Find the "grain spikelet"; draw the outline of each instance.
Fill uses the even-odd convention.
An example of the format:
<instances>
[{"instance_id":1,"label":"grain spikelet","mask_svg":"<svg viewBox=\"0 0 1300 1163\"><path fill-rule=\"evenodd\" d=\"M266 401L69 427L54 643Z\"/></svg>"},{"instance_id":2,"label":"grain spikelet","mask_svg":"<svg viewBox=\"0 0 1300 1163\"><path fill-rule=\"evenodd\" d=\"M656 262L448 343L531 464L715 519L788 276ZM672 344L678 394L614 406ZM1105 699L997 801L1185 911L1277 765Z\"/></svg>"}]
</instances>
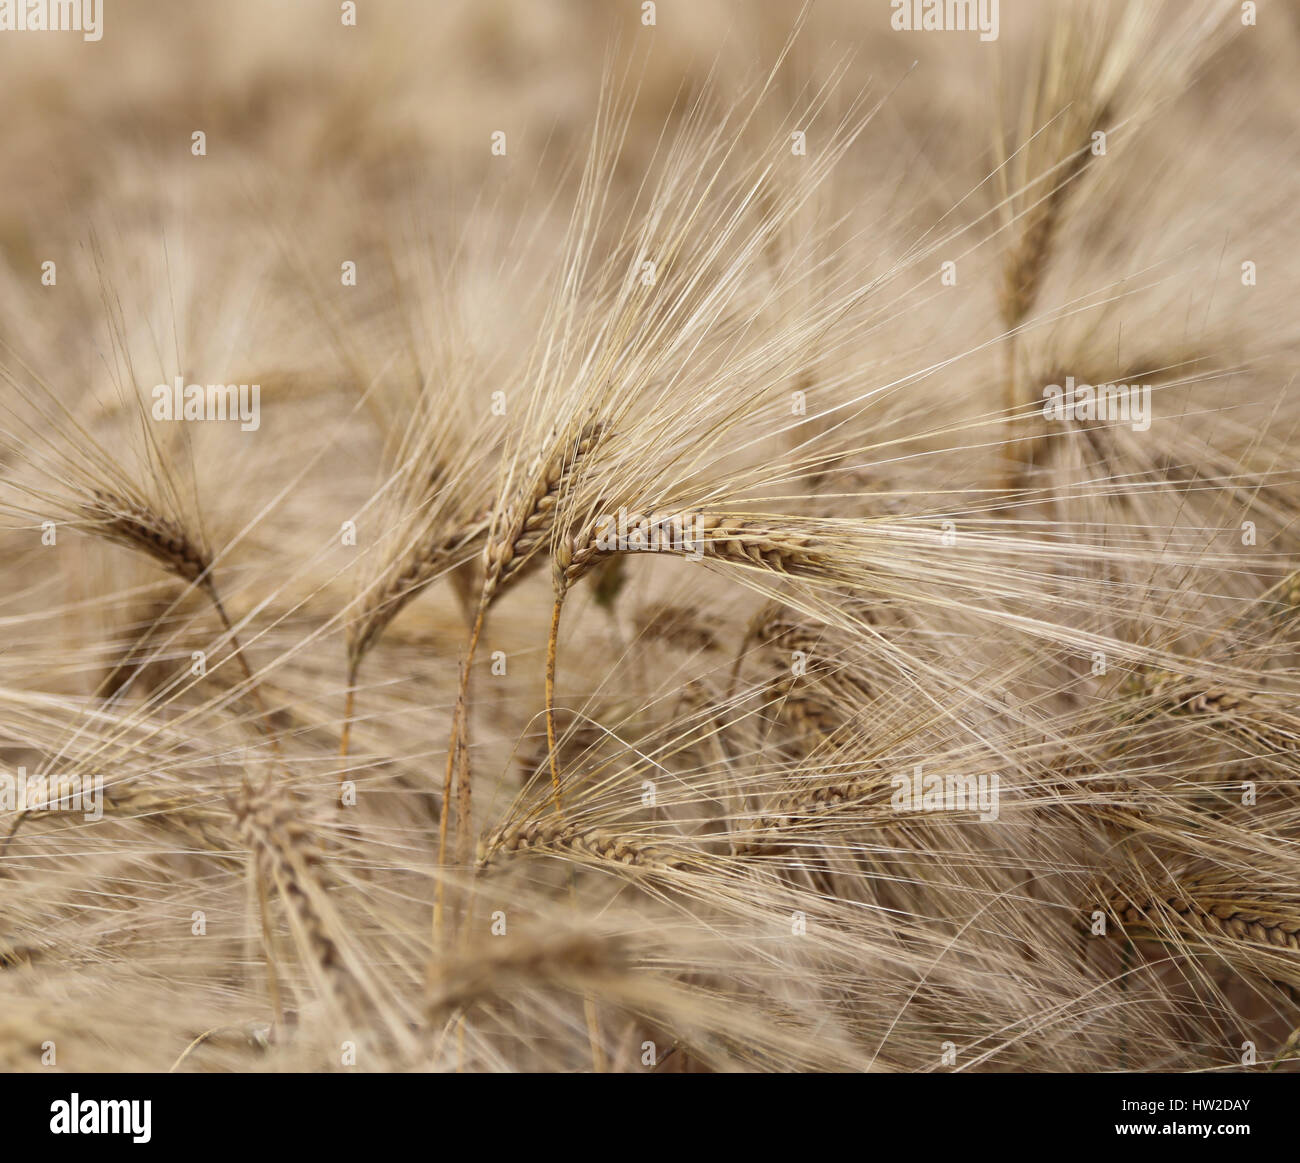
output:
<instances>
[{"instance_id":1,"label":"grain spikelet","mask_svg":"<svg viewBox=\"0 0 1300 1163\"><path fill-rule=\"evenodd\" d=\"M548 818L543 820L505 826L493 832L479 844L478 867L488 868L506 856L517 854L562 855L598 865L610 865L661 873L679 871L690 867L691 859L688 851L635 836L614 834L599 828L585 828L560 819Z\"/></svg>"}]
</instances>

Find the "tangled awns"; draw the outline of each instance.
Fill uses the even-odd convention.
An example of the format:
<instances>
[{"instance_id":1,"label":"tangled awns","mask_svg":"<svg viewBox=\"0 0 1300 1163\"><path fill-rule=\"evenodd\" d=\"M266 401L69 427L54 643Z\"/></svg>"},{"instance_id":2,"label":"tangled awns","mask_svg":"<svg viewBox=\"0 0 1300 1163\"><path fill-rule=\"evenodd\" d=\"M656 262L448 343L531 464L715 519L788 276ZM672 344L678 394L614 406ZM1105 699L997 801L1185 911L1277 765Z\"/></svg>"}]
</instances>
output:
<instances>
[{"instance_id":1,"label":"tangled awns","mask_svg":"<svg viewBox=\"0 0 1300 1163\"><path fill-rule=\"evenodd\" d=\"M1 32L0 351L0 1069L110 1071L1286 1071L1300 1068L1300 317L1296 310L1300 19L1279 5L1260 28L1238 3L1002 0L996 32L891 27L887 3L454 2L340 5L105 5L103 37Z\"/></svg>"}]
</instances>

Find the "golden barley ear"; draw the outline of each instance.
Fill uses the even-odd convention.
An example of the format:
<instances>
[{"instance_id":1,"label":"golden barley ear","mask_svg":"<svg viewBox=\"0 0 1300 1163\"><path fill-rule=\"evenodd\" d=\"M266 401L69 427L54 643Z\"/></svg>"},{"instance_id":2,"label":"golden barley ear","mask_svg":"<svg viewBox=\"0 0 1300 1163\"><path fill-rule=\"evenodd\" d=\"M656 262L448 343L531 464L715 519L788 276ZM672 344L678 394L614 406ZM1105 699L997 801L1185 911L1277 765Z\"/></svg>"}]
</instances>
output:
<instances>
[{"instance_id":1,"label":"golden barley ear","mask_svg":"<svg viewBox=\"0 0 1300 1163\"><path fill-rule=\"evenodd\" d=\"M694 529L695 537L691 544L670 542L666 551L684 555L700 552L705 560L755 568L786 576L824 579L833 576L828 568L832 559L815 534L803 531L796 523L777 519L749 518L720 513L651 511L628 515L628 540L643 539L648 544L664 528ZM602 548L595 530L569 538L560 538L555 545L553 568L557 593L564 595L599 559L624 550Z\"/></svg>"},{"instance_id":2,"label":"golden barley ear","mask_svg":"<svg viewBox=\"0 0 1300 1163\"><path fill-rule=\"evenodd\" d=\"M81 514L90 531L108 540L137 551L161 563L178 578L198 587L208 598L230 639L233 654L242 670L262 727L276 756L281 754L279 732L264 700L257 680L218 590L213 574L213 558L200 536L188 531L177 521L164 516L148 505L102 489L93 489L93 499L82 505Z\"/></svg>"},{"instance_id":3,"label":"golden barley ear","mask_svg":"<svg viewBox=\"0 0 1300 1163\"><path fill-rule=\"evenodd\" d=\"M82 505L82 514L91 531L107 539L142 553L161 563L178 578L213 592L212 558L201 539L188 532L177 522L158 513L146 505L100 489L94 489L93 499Z\"/></svg>"},{"instance_id":4,"label":"golden barley ear","mask_svg":"<svg viewBox=\"0 0 1300 1163\"><path fill-rule=\"evenodd\" d=\"M606 421L596 420L584 423L570 440L555 442L544 456L539 457L525 477L522 490L505 509L502 520L494 530L485 549L482 603L490 603L540 562L539 554L549 543L554 527L556 511L571 483L587 466L588 460L612 430Z\"/></svg>"},{"instance_id":5,"label":"golden barley ear","mask_svg":"<svg viewBox=\"0 0 1300 1163\"><path fill-rule=\"evenodd\" d=\"M377 993L351 943L349 936L333 902L331 890L335 882L324 845L303 816L301 802L270 779L260 786L245 779L230 802L236 826L250 854L255 883L263 892L273 891L284 907L294 943L316 989L342 1020L367 1023L379 1016L399 1038L410 1040L406 1031L393 1028L388 1016L388 1001ZM271 998L278 1009L282 1002L270 922L269 903L263 895L261 902L265 955Z\"/></svg>"},{"instance_id":6,"label":"golden barley ear","mask_svg":"<svg viewBox=\"0 0 1300 1163\"><path fill-rule=\"evenodd\" d=\"M889 809L889 772L875 771L856 776L846 775L837 779L823 780L776 798L754 819L732 834L733 851L738 855L777 854L816 838L817 834L842 822L842 817L851 814L853 827L870 820L879 828L898 819Z\"/></svg>"},{"instance_id":7,"label":"golden barley ear","mask_svg":"<svg viewBox=\"0 0 1300 1163\"><path fill-rule=\"evenodd\" d=\"M614 834L599 828L582 827L559 817L552 816L547 819L502 826L480 842L477 863L480 868L487 869L509 856L518 854L559 855L604 866L616 866L658 873L673 873L690 869L693 857L689 849L660 843L635 836Z\"/></svg>"},{"instance_id":8,"label":"golden barley ear","mask_svg":"<svg viewBox=\"0 0 1300 1163\"><path fill-rule=\"evenodd\" d=\"M1217 955L1243 970L1300 987L1300 899L1293 885L1252 884L1217 871L1182 876L1174 883L1148 885L1145 881L1108 895L1105 912L1120 934L1186 950Z\"/></svg>"}]
</instances>

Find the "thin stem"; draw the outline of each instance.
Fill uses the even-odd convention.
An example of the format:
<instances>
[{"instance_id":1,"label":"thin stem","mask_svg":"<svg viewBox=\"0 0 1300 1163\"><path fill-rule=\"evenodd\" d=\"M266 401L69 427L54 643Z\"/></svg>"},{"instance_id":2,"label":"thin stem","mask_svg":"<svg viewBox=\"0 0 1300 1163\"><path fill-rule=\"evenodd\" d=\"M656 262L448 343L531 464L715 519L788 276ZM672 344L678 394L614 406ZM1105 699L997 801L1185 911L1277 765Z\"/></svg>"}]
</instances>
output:
<instances>
[{"instance_id":1,"label":"thin stem","mask_svg":"<svg viewBox=\"0 0 1300 1163\"><path fill-rule=\"evenodd\" d=\"M556 735L554 709L555 678L559 627L564 598L562 594L557 594L554 604L547 647L545 683L545 714L548 748L548 755L554 802L557 813L562 815L561 786L556 745Z\"/></svg>"},{"instance_id":2,"label":"thin stem","mask_svg":"<svg viewBox=\"0 0 1300 1163\"><path fill-rule=\"evenodd\" d=\"M1005 358L1005 369L1003 387L1004 412L1006 421L1014 434L1017 423L1017 410L1021 406L1018 369L1018 347L1016 334L1012 333L1007 338L1004 346ZM1007 490L1014 490L1021 484L1025 466L1021 463L1024 452L1022 439L1017 435L1013 435L1006 443L1004 455L1006 461L1004 485Z\"/></svg>"},{"instance_id":3,"label":"thin stem","mask_svg":"<svg viewBox=\"0 0 1300 1163\"><path fill-rule=\"evenodd\" d=\"M472 821L472 807L471 803L472 783L469 761L467 715L463 713L458 718L456 741L457 769L456 785L457 799L457 820L455 858L458 863L468 863L470 855L470 840Z\"/></svg>"},{"instance_id":4,"label":"thin stem","mask_svg":"<svg viewBox=\"0 0 1300 1163\"><path fill-rule=\"evenodd\" d=\"M470 669L486 616L487 601L480 601L468 642L465 658L462 662L458 690L448 742L448 750L439 823L437 864L440 871L444 866L450 809L454 778L468 779L470 773L457 765L464 735L462 728ZM436 881L433 920L433 941L435 949L440 945L444 917L444 880L440 873Z\"/></svg>"},{"instance_id":5,"label":"thin stem","mask_svg":"<svg viewBox=\"0 0 1300 1163\"><path fill-rule=\"evenodd\" d=\"M356 682L356 669L352 668L349 674L341 732L339 757L343 760L347 759L349 752L350 737L355 706Z\"/></svg>"},{"instance_id":6,"label":"thin stem","mask_svg":"<svg viewBox=\"0 0 1300 1163\"><path fill-rule=\"evenodd\" d=\"M258 682L254 676L234 627L217 592L214 584L209 579L204 582L204 587L230 639L234 655L237 659L247 681L250 695L254 702L276 757L282 759L282 753L277 732L270 718L269 711L261 695Z\"/></svg>"},{"instance_id":7,"label":"thin stem","mask_svg":"<svg viewBox=\"0 0 1300 1163\"><path fill-rule=\"evenodd\" d=\"M583 991L584 1017L594 1073L605 1073L607 1068L602 1045L603 1040L595 997L591 991ZM575 868L569 867L569 884L570 904L575 917L578 912L578 903Z\"/></svg>"},{"instance_id":8,"label":"thin stem","mask_svg":"<svg viewBox=\"0 0 1300 1163\"><path fill-rule=\"evenodd\" d=\"M253 860L255 885L259 908L268 990L277 1029L284 1030L284 1017L282 999L274 963L272 936L265 884L256 851L249 857Z\"/></svg>"}]
</instances>

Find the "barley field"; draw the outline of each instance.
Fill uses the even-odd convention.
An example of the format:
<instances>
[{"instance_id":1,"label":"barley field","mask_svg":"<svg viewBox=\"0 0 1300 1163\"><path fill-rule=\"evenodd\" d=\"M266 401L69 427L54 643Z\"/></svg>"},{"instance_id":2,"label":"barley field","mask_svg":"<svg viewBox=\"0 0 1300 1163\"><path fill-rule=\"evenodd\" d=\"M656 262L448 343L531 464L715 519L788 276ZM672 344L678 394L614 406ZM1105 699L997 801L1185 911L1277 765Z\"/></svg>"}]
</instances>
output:
<instances>
[{"instance_id":1,"label":"barley field","mask_svg":"<svg viewBox=\"0 0 1300 1163\"><path fill-rule=\"evenodd\" d=\"M834 0L509 0L106 3L97 29L0 33L0 685L0 1069L17 1072L1289 1072L1300 1068L1300 136L1300 6L1280 0L1004 0L965 6Z\"/></svg>"}]
</instances>

